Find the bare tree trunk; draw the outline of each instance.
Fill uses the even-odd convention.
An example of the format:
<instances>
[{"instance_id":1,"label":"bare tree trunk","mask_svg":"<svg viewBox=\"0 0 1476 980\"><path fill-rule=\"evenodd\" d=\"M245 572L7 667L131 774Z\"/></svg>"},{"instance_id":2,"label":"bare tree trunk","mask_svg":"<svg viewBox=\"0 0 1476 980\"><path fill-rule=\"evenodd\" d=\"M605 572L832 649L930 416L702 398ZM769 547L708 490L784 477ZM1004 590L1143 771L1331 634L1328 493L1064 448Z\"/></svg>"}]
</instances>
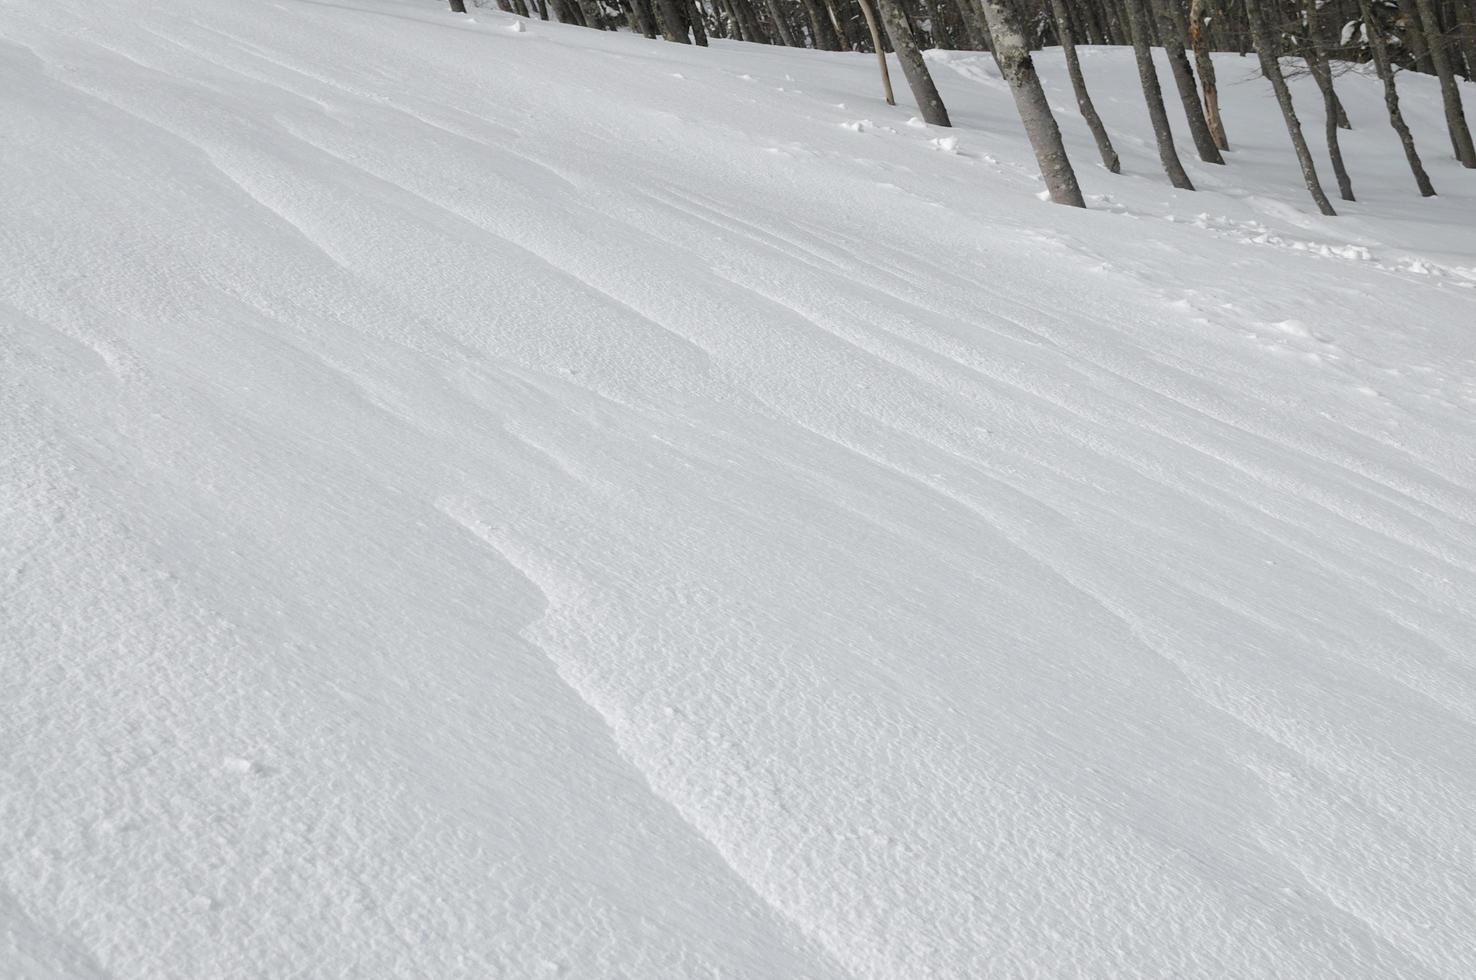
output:
<instances>
[{"instance_id":1,"label":"bare tree trunk","mask_svg":"<svg viewBox=\"0 0 1476 980\"><path fill-rule=\"evenodd\" d=\"M1085 202L1066 152L1059 129L1044 92L1013 9L1005 0L982 0L981 4L995 55L1005 79L1010 85L1018 113L1024 126L1050 197L1054 203L1085 208Z\"/></svg>"},{"instance_id":2,"label":"bare tree trunk","mask_svg":"<svg viewBox=\"0 0 1476 980\"><path fill-rule=\"evenodd\" d=\"M682 0L656 0L656 12L663 37L669 42L690 44L686 26L686 20L682 7Z\"/></svg>"},{"instance_id":3,"label":"bare tree trunk","mask_svg":"<svg viewBox=\"0 0 1476 980\"><path fill-rule=\"evenodd\" d=\"M1053 13L1057 24L1058 33L1080 112L1092 133L1097 145L1104 166L1113 174L1121 173L1120 161L1089 94L1076 50L1068 13L1063 0L1051 0Z\"/></svg>"},{"instance_id":4,"label":"bare tree trunk","mask_svg":"<svg viewBox=\"0 0 1476 980\"><path fill-rule=\"evenodd\" d=\"M1191 0L1188 30L1190 42L1195 55L1195 61L1203 97L1206 122L1211 136L1218 148L1223 151L1229 151L1229 146L1219 109L1217 83L1213 62L1210 56L1209 40L1204 28L1204 12L1205 0Z\"/></svg>"},{"instance_id":5,"label":"bare tree trunk","mask_svg":"<svg viewBox=\"0 0 1476 980\"><path fill-rule=\"evenodd\" d=\"M824 10L819 0L802 0L811 25L812 39L818 50L833 51L839 50L839 44L835 35L831 29Z\"/></svg>"},{"instance_id":6,"label":"bare tree trunk","mask_svg":"<svg viewBox=\"0 0 1476 980\"><path fill-rule=\"evenodd\" d=\"M1428 42L1421 24L1421 18L1414 0L1397 0L1400 16L1400 20L1405 28L1404 39L1409 50L1414 57L1417 69L1422 73L1434 75L1436 71L1430 55Z\"/></svg>"},{"instance_id":7,"label":"bare tree trunk","mask_svg":"<svg viewBox=\"0 0 1476 980\"><path fill-rule=\"evenodd\" d=\"M767 6L774 24L774 28L784 45L792 47L798 46L795 41L791 30L785 18L782 10L776 0L767 0Z\"/></svg>"},{"instance_id":8,"label":"bare tree trunk","mask_svg":"<svg viewBox=\"0 0 1476 980\"><path fill-rule=\"evenodd\" d=\"M1466 121L1458 86L1452 70L1445 40L1431 0L1415 0L1428 41L1429 54L1439 80L1449 133L1455 154L1464 167L1476 169L1476 148Z\"/></svg>"},{"instance_id":9,"label":"bare tree trunk","mask_svg":"<svg viewBox=\"0 0 1476 980\"><path fill-rule=\"evenodd\" d=\"M631 26L649 39L654 39L656 32L655 18L650 5L650 0L630 0L634 22Z\"/></svg>"},{"instance_id":10,"label":"bare tree trunk","mask_svg":"<svg viewBox=\"0 0 1476 980\"><path fill-rule=\"evenodd\" d=\"M467 13L463 0L449 0L449 8L452 13Z\"/></svg>"},{"instance_id":11,"label":"bare tree trunk","mask_svg":"<svg viewBox=\"0 0 1476 980\"><path fill-rule=\"evenodd\" d=\"M853 51L857 50L855 45L843 27L832 0L823 0L823 4L837 39L840 50L848 50Z\"/></svg>"},{"instance_id":12,"label":"bare tree trunk","mask_svg":"<svg viewBox=\"0 0 1476 980\"><path fill-rule=\"evenodd\" d=\"M1199 157L1203 162L1224 165L1224 160L1209 129L1183 41L1187 30L1174 6L1179 0L1150 0L1156 9L1157 19L1163 44L1186 117L1188 126Z\"/></svg>"},{"instance_id":13,"label":"bare tree trunk","mask_svg":"<svg viewBox=\"0 0 1476 980\"><path fill-rule=\"evenodd\" d=\"M1375 67L1384 89L1385 101L1391 125L1398 135L1421 196L1430 197L1436 194L1418 155L1412 135L1402 115L1399 105L1396 83L1385 40L1372 11L1370 0L1359 0L1359 6Z\"/></svg>"},{"instance_id":14,"label":"bare tree trunk","mask_svg":"<svg viewBox=\"0 0 1476 980\"><path fill-rule=\"evenodd\" d=\"M930 124L947 127L952 126L947 111L934 83L899 0L877 0L885 27L924 120Z\"/></svg>"},{"instance_id":15,"label":"bare tree trunk","mask_svg":"<svg viewBox=\"0 0 1476 980\"><path fill-rule=\"evenodd\" d=\"M1127 12L1140 81L1155 134L1161 163L1172 185L1179 189L1194 190L1193 185L1184 171L1175 147L1169 122L1148 41L1147 17L1143 5L1144 0L1125 0Z\"/></svg>"},{"instance_id":16,"label":"bare tree trunk","mask_svg":"<svg viewBox=\"0 0 1476 980\"><path fill-rule=\"evenodd\" d=\"M1325 113L1325 135L1331 161L1342 200L1355 201L1350 177L1347 172L1341 152L1338 134L1341 107L1336 95L1330 63L1323 45L1319 21L1318 0L1303 0L1309 37L1309 45L1307 51L1307 62L1322 95Z\"/></svg>"},{"instance_id":17,"label":"bare tree trunk","mask_svg":"<svg viewBox=\"0 0 1476 980\"><path fill-rule=\"evenodd\" d=\"M1323 215L1332 216L1336 214L1321 187L1312 157L1308 148L1295 112L1293 102L1279 63L1279 52L1275 39L1267 25L1260 4L1261 0L1245 0L1253 40L1263 74L1271 84L1279 105L1309 193Z\"/></svg>"},{"instance_id":18,"label":"bare tree trunk","mask_svg":"<svg viewBox=\"0 0 1476 980\"><path fill-rule=\"evenodd\" d=\"M871 0L859 0L859 4L867 23L878 60L880 72L886 103L895 107L896 103L892 88L886 58L886 52L882 41L875 14L871 5Z\"/></svg>"}]
</instances>

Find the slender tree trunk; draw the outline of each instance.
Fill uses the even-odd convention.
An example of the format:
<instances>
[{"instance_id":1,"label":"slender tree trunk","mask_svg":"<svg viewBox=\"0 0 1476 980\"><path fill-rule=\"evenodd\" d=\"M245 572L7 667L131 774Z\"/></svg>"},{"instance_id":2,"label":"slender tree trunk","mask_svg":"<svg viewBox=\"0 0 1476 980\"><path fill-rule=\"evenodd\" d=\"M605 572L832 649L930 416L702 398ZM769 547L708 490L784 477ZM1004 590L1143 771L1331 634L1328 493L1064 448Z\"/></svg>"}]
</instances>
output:
<instances>
[{"instance_id":1,"label":"slender tree trunk","mask_svg":"<svg viewBox=\"0 0 1476 980\"><path fill-rule=\"evenodd\" d=\"M1376 71L1383 85L1386 105L1391 125L1398 135L1421 196L1430 197L1436 194L1419 157L1414 140L1400 110L1396 82L1385 39L1373 14L1370 0L1359 0L1359 6Z\"/></svg>"},{"instance_id":2,"label":"slender tree trunk","mask_svg":"<svg viewBox=\"0 0 1476 980\"><path fill-rule=\"evenodd\" d=\"M1218 101L1217 82L1207 34L1204 28L1204 12L1206 0L1191 0L1188 29L1190 42L1194 52L1199 81L1202 90L1206 122L1211 136L1218 148L1224 152L1230 149L1222 121Z\"/></svg>"},{"instance_id":3,"label":"slender tree trunk","mask_svg":"<svg viewBox=\"0 0 1476 980\"><path fill-rule=\"evenodd\" d=\"M767 7L774 25L774 30L782 41L783 45L792 47L801 46L796 44L791 30L786 20L783 12L776 0L767 0Z\"/></svg>"},{"instance_id":4,"label":"slender tree trunk","mask_svg":"<svg viewBox=\"0 0 1476 980\"><path fill-rule=\"evenodd\" d=\"M822 4L817 0L802 0L811 26L812 38L817 50L834 51L839 50L839 44L835 35L831 28Z\"/></svg>"},{"instance_id":5,"label":"slender tree trunk","mask_svg":"<svg viewBox=\"0 0 1476 980\"><path fill-rule=\"evenodd\" d=\"M1422 73L1434 75L1436 71L1430 55L1428 42L1423 29L1420 15L1414 0L1397 0L1401 21L1404 28L1404 40L1415 61L1416 67Z\"/></svg>"},{"instance_id":6,"label":"slender tree trunk","mask_svg":"<svg viewBox=\"0 0 1476 980\"><path fill-rule=\"evenodd\" d=\"M1271 84L1279 105L1309 192L1322 214L1335 217L1335 212L1323 191L1316 173L1315 166L1297 118L1291 96L1279 64L1279 51L1275 39L1266 23L1260 4L1261 0L1247 0L1246 7L1253 40L1263 74Z\"/></svg>"},{"instance_id":7,"label":"slender tree trunk","mask_svg":"<svg viewBox=\"0 0 1476 980\"><path fill-rule=\"evenodd\" d=\"M1306 61L1322 95L1325 113L1325 135L1331 161L1342 200L1355 201L1350 177L1347 172L1341 152L1338 134L1341 107L1336 94L1330 63L1322 42L1323 33L1320 29L1318 0L1303 0L1309 37Z\"/></svg>"},{"instance_id":8,"label":"slender tree trunk","mask_svg":"<svg viewBox=\"0 0 1476 980\"><path fill-rule=\"evenodd\" d=\"M686 9L687 19L690 25L694 42L699 46L708 46L708 38L705 21L705 10L700 0L686 0Z\"/></svg>"},{"instance_id":9,"label":"slender tree trunk","mask_svg":"<svg viewBox=\"0 0 1476 980\"><path fill-rule=\"evenodd\" d=\"M981 4L995 55L1005 79L1010 86L1017 110L1025 129L1051 200L1055 203L1084 208L1085 202L1065 149L1058 126L1042 87L1013 8L1004 0L982 0Z\"/></svg>"},{"instance_id":10,"label":"slender tree trunk","mask_svg":"<svg viewBox=\"0 0 1476 980\"><path fill-rule=\"evenodd\" d=\"M952 126L948 114L912 32L900 0L877 0L885 27L924 120L930 124L947 127Z\"/></svg>"},{"instance_id":11,"label":"slender tree trunk","mask_svg":"<svg viewBox=\"0 0 1476 980\"><path fill-rule=\"evenodd\" d=\"M1458 0L1454 5L1456 18L1460 31L1462 47L1467 70L1466 79L1476 81L1476 3L1471 0Z\"/></svg>"},{"instance_id":12,"label":"slender tree trunk","mask_svg":"<svg viewBox=\"0 0 1476 980\"><path fill-rule=\"evenodd\" d=\"M1092 133L1097 145L1104 166L1113 174L1121 173L1121 163L1092 101L1081 68L1069 22L1069 15L1063 0L1052 0L1052 10L1058 26L1058 33L1080 112Z\"/></svg>"},{"instance_id":13,"label":"slender tree trunk","mask_svg":"<svg viewBox=\"0 0 1476 980\"><path fill-rule=\"evenodd\" d=\"M1191 66L1185 52L1184 38L1187 34L1186 27L1176 15L1176 8L1172 7L1179 0L1148 0L1154 7L1165 52L1167 56L1192 138L1201 161L1221 165L1225 162L1208 127Z\"/></svg>"},{"instance_id":14,"label":"slender tree trunk","mask_svg":"<svg viewBox=\"0 0 1476 980\"><path fill-rule=\"evenodd\" d=\"M547 0L536 0L536 2L540 19L544 21L549 21L549 16L548 5Z\"/></svg>"},{"instance_id":15,"label":"slender tree trunk","mask_svg":"<svg viewBox=\"0 0 1476 980\"><path fill-rule=\"evenodd\" d=\"M463 0L449 0L449 8L452 13L467 13Z\"/></svg>"},{"instance_id":16,"label":"slender tree trunk","mask_svg":"<svg viewBox=\"0 0 1476 980\"><path fill-rule=\"evenodd\" d=\"M1184 171L1176 150L1148 40L1147 16L1143 6L1144 0L1125 0L1140 81L1155 134L1161 163L1173 187L1193 191L1193 185Z\"/></svg>"},{"instance_id":17,"label":"slender tree trunk","mask_svg":"<svg viewBox=\"0 0 1476 980\"><path fill-rule=\"evenodd\" d=\"M885 98L888 105L896 106L896 102L892 88L886 57L886 53L879 30L876 17L871 5L871 0L858 0L869 29L878 61Z\"/></svg>"},{"instance_id":18,"label":"slender tree trunk","mask_svg":"<svg viewBox=\"0 0 1476 980\"><path fill-rule=\"evenodd\" d=\"M1431 0L1415 0L1428 40L1429 54L1439 80L1449 133L1455 155L1464 167L1476 169L1476 150L1464 113L1458 86L1452 70L1445 40Z\"/></svg>"},{"instance_id":19,"label":"slender tree trunk","mask_svg":"<svg viewBox=\"0 0 1476 980\"><path fill-rule=\"evenodd\" d=\"M823 0L823 5L838 41L839 49L853 51L857 50L856 46L844 27L839 17L832 0Z\"/></svg>"}]
</instances>

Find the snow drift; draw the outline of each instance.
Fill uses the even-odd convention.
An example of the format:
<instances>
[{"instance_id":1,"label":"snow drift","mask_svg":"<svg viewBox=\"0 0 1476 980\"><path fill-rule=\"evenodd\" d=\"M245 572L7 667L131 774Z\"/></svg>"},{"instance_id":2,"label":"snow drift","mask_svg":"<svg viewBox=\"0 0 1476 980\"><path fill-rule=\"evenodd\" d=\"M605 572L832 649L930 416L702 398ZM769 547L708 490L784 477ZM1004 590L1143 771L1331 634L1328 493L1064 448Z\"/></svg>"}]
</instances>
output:
<instances>
[{"instance_id":1,"label":"snow drift","mask_svg":"<svg viewBox=\"0 0 1476 980\"><path fill-rule=\"evenodd\" d=\"M1092 210L1044 205L1012 104L987 55L932 54L957 129L931 131L878 101L873 58L719 43L707 51L406 0L169 3L122 0L70 10L0 3L0 460L0 973L29 977L1468 977L1476 973L1476 179L1447 157L1434 78L1400 79L1439 197L1417 198L1371 77L1340 78L1355 129L1344 140L1359 199L1334 220L1312 215L1269 92L1250 59L1219 58L1231 165L1189 167L1199 193L1172 191L1159 174L1129 52L1085 48L1085 69L1128 172L1100 170L1054 51L1038 57Z\"/></svg>"}]
</instances>

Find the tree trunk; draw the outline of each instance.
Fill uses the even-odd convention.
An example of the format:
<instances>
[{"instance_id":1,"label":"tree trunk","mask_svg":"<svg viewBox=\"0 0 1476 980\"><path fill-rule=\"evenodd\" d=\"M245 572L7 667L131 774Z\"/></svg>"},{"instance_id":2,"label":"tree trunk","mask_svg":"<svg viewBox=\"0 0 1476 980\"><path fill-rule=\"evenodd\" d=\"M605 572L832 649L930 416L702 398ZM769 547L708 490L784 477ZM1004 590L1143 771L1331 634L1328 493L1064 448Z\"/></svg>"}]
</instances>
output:
<instances>
[{"instance_id":1,"label":"tree trunk","mask_svg":"<svg viewBox=\"0 0 1476 980\"><path fill-rule=\"evenodd\" d=\"M1350 178L1345 167L1340 147L1338 133L1341 109L1335 90L1331 66L1322 42L1323 33L1320 29L1318 0L1303 0L1310 42L1306 60L1322 95L1325 113L1325 135L1331 161L1342 200L1355 201Z\"/></svg>"},{"instance_id":2,"label":"tree trunk","mask_svg":"<svg viewBox=\"0 0 1476 980\"><path fill-rule=\"evenodd\" d=\"M655 38L657 30L654 17L649 0L630 0L634 22L631 26L650 40Z\"/></svg>"},{"instance_id":3,"label":"tree trunk","mask_svg":"<svg viewBox=\"0 0 1476 980\"><path fill-rule=\"evenodd\" d=\"M782 41L783 45L793 47L797 46L792 33L783 13L776 0L767 0L767 6L774 24L775 31Z\"/></svg>"},{"instance_id":4,"label":"tree trunk","mask_svg":"<svg viewBox=\"0 0 1476 980\"><path fill-rule=\"evenodd\" d=\"M1052 0L1052 9L1057 23L1058 33L1080 112L1092 132L1104 165L1111 173L1117 174L1121 172L1121 163L1092 101L1080 65L1064 0Z\"/></svg>"},{"instance_id":5,"label":"tree trunk","mask_svg":"<svg viewBox=\"0 0 1476 980\"><path fill-rule=\"evenodd\" d=\"M906 77L923 119L930 124L947 127L951 124L946 108L936 88L921 51L916 42L900 0L877 0L886 30Z\"/></svg>"},{"instance_id":6,"label":"tree trunk","mask_svg":"<svg viewBox=\"0 0 1476 980\"><path fill-rule=\"evenodd\" d=\"M451 12L456 13L467 13L463 0L449 0L449 7Z\"/></svg>"},{"instance_id":7,"label":"tree trunk","mask_svg":"<svg viewBox=\"0 0 1476 980\"><path fill-rule=\"evenodd\" d=\"M1421 196L1430 197L1436 194L1419 158L1413 138L1400 110L1396 83L1385 40L1373 14L1370 0L1359 0L1360 11L1376 70L1384 88L1385 102L1391 125L1399 136L1408 162Z\"/></svg>"},{"instance_id":8,"label":"tree trunk","mask_svg":"<svg viewBox=\"0 0 1476 980\"><path fill-rule=\"evenodd\" d=\"M1005 80L1009 83L1017 109L1038 163L1050 198L1054 203L1085 208L1085 202L1062 141L1059 129L1044 92L1013 9L1006 0L982 0L981 4L995 55Z\"/></svg>"},{"instance_id":9,"label":"tree trunk","mask_svg":"<svg viewBox=\"0 0 1476 980\"><path fill-rule=\"evenodd\" d=\"M885 48L883 44L875 15L871 5L871 0L858 0L869 29L879 65L880 74L887 104L895 107L896 103L892 88L887 64Z\"/></svg>"},{"instance_id":10,"label":"tree trunk","mask_svg":"<svg viewBox=\"0 0 1476 980\"><path fill-rule=\"evenodd\" d=\"M1221 151L1229 151L1229 146L1219 108L1216 77L1210 50L1207 33L1204 29L1204 9L1206 0L1191 0L1188 30L1202 92L1207 126L1216 145Z\"/></svg>"},{"instance_id":11,"label":"tree trunk","mask_svg":"<svg viewBox=\"0 0 1476 980\"><path fill-rule=\"evenodd\" d=\"M824 10L819 0L802 0L811 26L812 38L817 50L834 51L839 50L839 44L834 33L831 28Z\"/></svg>"},{"instance_id":12,"label":"tree trunk","mask_svg":"<svg viewBox=\"0 0 1476 980\"><path fill-rule=\"evenodd\" d=\"M1416 68L1422 73L1435 75L1435 68L1430 56L1428 41L1423 30L1419 13L1414 0L1397 0L1400 13L1400 23L1405 28L1404 39L1408 49L1414 57Z\"/></svg>"},{"instance_id":13,"label":"tree trunk","mask_svg":"<svg viewBox=\"0 0 1476 980\"><path fill-rule=\"evenodd\" d=\"M1449 133L1455 155L1464 167L1476 169L1476 149L1464 113L1458 86L1452 70L1445 38L1442 34L1431 0L1415 0L1429 43L1429 54L1439 80Z\"/></svg>"},{"instance_id":14,"label":"tree trunk","mask_svg":"<svg viewBox=\"0 0 1476 980\"><path fill-rule=\"evenodd\" d=\"M1279 61L1279 50L1260 7L1261 0L1246 0L1246 7L1253 41L1263 74L1271 84L1281 110L1290 138L1299 161L1307 189L1323 215L1332 216L1337 215L1321 188L1312 157L1305 141Z\"/></svg>"},{"instance_id":15,"label":"tree trunk","mask_svg":"<svg viewBox=\"0 0 1476 980\"><path fill-rule=\"evenodd\" d=\"M1174 6L1179 0L1149 0L1155 7L1164 49L1167 56L1192 138L1201 161L1221 165L1225 162L1209 129L1183 41L1188 32Z\"/></svg>"},{"instance_id":16,"label":"tree trunk","mask_svg":"<svg viewBox=\"0 0 1476 980\"><path fill-rule=\"evenodd\" d=\"M682 0L656 0L656 12L663 37L669 42L690 44L682 4Z\"/></svg>"},{"instance_id":17,"label":"tree trunk","mask_svg":"<svg viewBox=\"0 0 1476 980\"><path fill-rule=\"evenodd\" d=\"M1162 166L1174 187L1187 190L1195 189L1183 169L1175 147L1169 122L1148 41L1147 17L1143 6L1144 0L1126 0L1127 12L1140 81L1155 134Z\"/></svg>"}]
</instances>

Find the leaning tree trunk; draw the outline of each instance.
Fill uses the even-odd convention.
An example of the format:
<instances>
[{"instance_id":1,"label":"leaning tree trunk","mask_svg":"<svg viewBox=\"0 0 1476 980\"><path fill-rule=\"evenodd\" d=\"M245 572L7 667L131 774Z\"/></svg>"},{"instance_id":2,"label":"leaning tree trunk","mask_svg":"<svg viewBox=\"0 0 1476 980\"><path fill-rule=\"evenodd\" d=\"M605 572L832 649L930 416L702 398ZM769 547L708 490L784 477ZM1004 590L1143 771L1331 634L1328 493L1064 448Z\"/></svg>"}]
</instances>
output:
<instances>
[{"instance_id":1,"label":"leaning tree trunk","mask_svg":"<svg viewBox=\"0 0 1476 980\"><path fill-rule=\"evenodd\" d=\"M1291 96L1281 69L1275 39L1266 23L1260 4L1261 0L1246 0L1246 8L1253 41L1263 74L1271 84L1281 110L1292 143L1301 167L1307 189L1323 215L1332 216L1336 214L1321 187L1312 158L1297 118Z\"/></svg>"},{"instance_id":2,"label":"leaning tree trunk","mask_svg":"<svg viewBox=\"0 0 1476 980\"><path fill-rule=\"evenodd\" d=\"M1335 90L1331 67L1323 44L1319 21L1318 0L1304 0L1309 38L1306 61L1322 95L1325 113L1325 136L1333 169L1338 185L1341 198L1346 201L1355 201L1350 177L1347 172L1341 152L1338 133L1341 109Z\"/></svg>"},{"instance_id":3,"label":"leaning tree trunk","mask_svg":"<svg viewBox=\"0 0 1476 980\"><path fill-rule=\"evenodd\" d=\"M1359 0L1359 6L1376 71L1383 85L1386 106L1392 127L1398 135L1421 196L1429 197L1437 194L1423 167L1411 133L1402 115L1399 105L1396 82L1385 39L1373 14L1370 0Z\"/></svg>"},{"instance_id":4,"label":"leaning tree trunk","mask_svg":"<svg viewBox=\"0 0 1476 980\"><path fill-rule=\"evenodd\" d=\"M657 32L655 17L652 11L650 0L630 0L633 22L631 27L649 39L654 39Z\"/></svg>"},{"instance_id":5,"label":"leaning tree trunk","mask_svg":"<svg viewBox=\"0 0 1476 980\"><path fill-rule=\"evenodd\" d=\"M1430 0L1415 0L1428 42L1429 54L1439 80L1449 133L1455 154L1464 167L1476 169L1476 150L1467 124L1457 83L1451 66L1445 39L1440 30L1440 25Z\"/></svg>"},{"instance_id":6,"label":"leaning tree trunk","mask_svg":"<svg viewBox=\"0 0 1476 980\"><path fill-rule=\"evenodd\" d=\"M774 27L784 46L796 47L797 45L783 12L776 0L767 0L767 5Z\"/></svg>"},{"instance_id":7,"label":"leaning tree trunk","mask_svg":"<svg viewBox=\"0 0 1476 980\"><path fill-rule=\"evenodd\" d=\"M1204 10L1205 0L1191 0L1188 31L1190 42L1195 54L1195 61L1203 97L1206 122L1216 146L1223 151L1229 151L1229 146L1219 109L1216 74L1210 54L1209 40L1204 28Z\"/></svg>"},{"instance_id":8,"label":"leaning tree trunk","mask_svg":"<svg viewBox=\"0 0 1476 980\"><path fill-rule=\"evenodd\" d=\"M701 46L708 46L708 39L704 17L704 9L699 0L686 0L685 14L696 45Z\"/></svg>"},{"instance_id":9,"label":"leaning tree trunk","mask_svg":"<svg viewBox=\"0 0 1476 980\"><path fill-rule=\"evenodd\" d=\"M682 0L656 0L655 6L657 16L663 37L669 42L691 44L687 31L686 19L682 6Z\"/></svg>"},{"instance_id":10,"label":"leaning tree trunk","mask_svg":"<svg viewBox=\"0 0 1476 980\"><path fill-rule=\"evenodd\" d=\"M861 9L871 35L873 46L877 56L885 99L888 105L896 105L887 64L885 47L882 41L876 17L871 4L871 0L858 0Z\"/></svg>"},{"instance_id":11,"label":"leaning tree trunk","mask_svg":"<svg viewBox=\"0 0 1476 980\"><path fill-rule=\"evenodd\" d=\"M1174 145L1172 134L1149 44L1149 28L1142 0L1126 0L1125 4L1140 81L1155 134L1161 163L1173 187L1193 191L1193 185L1184 171Z\"/></svg>"},{"instance_id":12,"label":"leaning tree trunk","mask_svg":"<svg viewBox=\"0 0 1476 980\"><path fill-rule=\"evenodd\" d=\"M1016 106L1039 166L1050 198L1054 203L1085 208L1085 202L1065 149L1058 126L1044 92L1013 9L1006 0L982 0L981 5L992 42L992 47L1003 76L1010 86Z\"/></svg>"},{"instance_id":13,"label":"leaning tree trunk","mask_svg":"<svg viewBox=\"0 0 1476 980\"><path fill-rule=\"evenodd\" d=\"M1183 38L1188 33L1175 11L1169 7L1179 0L1149 0L1155 7L1163 46L1168 59L1193 141L1201 161L1221 165L1225 162L1209 129L1189 61L1186 55Z\"/></svg>"},{"instance_id":14,"label":"leaning tree trunk","mask_svg":"<svg viewBox=\"0 0 1476 980\"><path fill-rule=\"evenodd\" d=\"M950 127L951 123L945 106L937 90L922 54L913 35L900 0L877 0L885 27L923 118L929 124Z\"/></svg>"},{"instance_id":15,"label":"leaning tree trunk","mask_svg":"<svg viewBox=\"0 0 1476 980\"><path fill-rule=\"evenodd\" d=\"M1120 160L1111 143L1110 138L1092 102L1081 68L1064 0L1051 0L1059 37L1080 112L1092 133L1097 145L1104 166L1113 174L1121 173Z\"/></svg>"}]
</instances>

